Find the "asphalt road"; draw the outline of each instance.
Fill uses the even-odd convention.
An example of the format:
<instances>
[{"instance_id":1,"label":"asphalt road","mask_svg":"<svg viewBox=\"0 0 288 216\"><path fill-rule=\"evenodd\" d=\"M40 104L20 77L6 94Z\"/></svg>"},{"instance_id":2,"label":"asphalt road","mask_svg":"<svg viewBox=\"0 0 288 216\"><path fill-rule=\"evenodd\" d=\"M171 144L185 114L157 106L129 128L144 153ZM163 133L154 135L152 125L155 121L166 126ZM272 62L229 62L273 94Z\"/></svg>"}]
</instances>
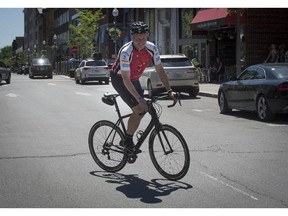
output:
<instances>
[{"instance_id":1,"label":"asphalt road","mask_svg":"<svg viewBox=\"0 0 288 216\"><path fill-rule=\"evenodd\" d=\"M104 119L115 121L116 115L114 108L103 104L100 99L104 92L113 92L112 86L95 83L84 85L75 84L74 80L57 75L52 79L29 79L28 76L12 74L11 85L5 85L4 81L0 87L0 198L0 208L113 208L117 207L132 208L232 208L288 208L288 188L287 183L288 175L287 156L288 148L287 143L288 117L280 115L274 123L261 123L254 114L235 111L232 115L221 115L215 98L199 96L196 100L182 94L182 107L166 108L170 101L160 101L162 108L161 122L173 125L184 135L190 149L191 161L189 172L182 180L174 182L164 179L153 166L147 150L147 142L143 147L143 152L134 164L129 164L118 173L108 173L100 169L94 162L89 152L87 139L90 128L96 121ZM119 106L124 113L128 113L130 109L121 101ZM149 120L148 114L139 129L144 129Z\"/></svg>"}]
</instances>

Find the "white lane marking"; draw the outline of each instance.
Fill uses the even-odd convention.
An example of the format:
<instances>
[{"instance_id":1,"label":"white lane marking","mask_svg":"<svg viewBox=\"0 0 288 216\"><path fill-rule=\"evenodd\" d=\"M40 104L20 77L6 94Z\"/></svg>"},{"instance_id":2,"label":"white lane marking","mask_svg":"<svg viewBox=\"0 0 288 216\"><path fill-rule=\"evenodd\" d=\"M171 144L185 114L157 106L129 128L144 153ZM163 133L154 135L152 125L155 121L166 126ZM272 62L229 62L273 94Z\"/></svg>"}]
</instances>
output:
<instances>
[{"instance_id":1,"label":"white lane marking","mask_svg":"<svg viewBox=\"0 0 288 216\"><path fill-rule=\"evenodd\" d=\"M12 97L17 97L21 95L18 94L10 93L5 96Z\"/></svg>"},{"instance_id":2,"label":"white lane marking","mask_svg":"<svg viewBox=\"0 0 288 216\"><path fill-rule=\"evenodd\" d=\"M77 92L76 91L76 95L90 96L91 96L93 95L89 93Z\"/></svg>"},{"instance_id":3,"label":"white lane marking","mask_svg":"<svg viewBox=\"0 0 288 216\"><path fill-rule=\"evenodd\" d=\"M288 125L275 124L266 124L267 126L274 127L286 127Z\"/></svg>"},{"instance_id":4,"label":"white lane marking","mask_svg":"<svg viewBox=\"0 0 288 216\"><path fill-rule=\"evenodd\" d=\"M196 109L192 109L192 111L198 112L209 111L213 111L213 109L202 109L204 110Z\"/></svg>"},{"instance_id":5,"label":"white lane marking","mask_svg":"<svg viewBox=\"0 0 288 216\"><path fill-rule=\"evenodd\" d=\"M193 109L193 111L198 112L203 112L203 110Z\"/></svg>"},{"instance_id":6,"label":"white lane marking","mask_svg":"<svg viewBox=\"0 0 288 216\"><path fill-rule=\"evenodd\" d=\"M52 83L48 83L48 85L55 86L57 84Z\"/></svg>"},{"instance_id":7,"label":"white lane marking","mask_svg":"<svg viewBox=\"0 0 288 216\"><path fill-rule=\"evenodd\" d=\"M254 196L247 193L231 185L224 182L225 181L220 180L215 177L208 174L204 172L202 172L200 171L201 174L206 176L209 177L209 178L219 182L224 185L224 186L229 187L236 191L237 192L241 193L249 197L254 200L259 200L258 198L254 197Z\"/></svg>"}]
</instances>

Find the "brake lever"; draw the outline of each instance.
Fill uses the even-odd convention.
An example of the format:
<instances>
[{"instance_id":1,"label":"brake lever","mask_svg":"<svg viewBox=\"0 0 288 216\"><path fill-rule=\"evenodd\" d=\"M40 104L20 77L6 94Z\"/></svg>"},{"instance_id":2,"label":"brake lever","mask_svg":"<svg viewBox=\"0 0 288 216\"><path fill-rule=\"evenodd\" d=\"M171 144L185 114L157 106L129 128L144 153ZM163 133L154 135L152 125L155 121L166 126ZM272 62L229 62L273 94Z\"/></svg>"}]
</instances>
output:
<instances>
[{"instance_id":1,"label":"brake lever","mask_svg":"<svg viewBox=\"0 0 288 216\"><path fill-rule=\"evenodd\" d=\"M180 94L178 91L176 94L176 100L174 100L173 104L169 105L168 104L168 108L174 107L178 101L179 103L179 105L182 106L180 98Z\"/></svg>"}]
</instances>

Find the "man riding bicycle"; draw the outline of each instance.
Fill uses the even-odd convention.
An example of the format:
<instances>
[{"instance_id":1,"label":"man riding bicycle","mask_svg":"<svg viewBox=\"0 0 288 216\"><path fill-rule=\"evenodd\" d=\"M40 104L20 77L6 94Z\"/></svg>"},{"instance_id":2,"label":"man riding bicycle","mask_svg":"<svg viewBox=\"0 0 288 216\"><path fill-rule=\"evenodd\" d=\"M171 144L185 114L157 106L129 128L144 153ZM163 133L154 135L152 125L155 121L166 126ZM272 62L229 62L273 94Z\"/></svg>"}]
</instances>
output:
<instances>
[{"instance_id":1,"label":"man riding bicycle","mask_svg":"<svg viewBox=\"0 0 288 216\"><path fill-rule=\"evenodd\" d=\"M129 118L124 143L124 147L134 152L133 136L137 129L144 115L148 110L147 102L144 98L143 91L140 84L139 79L151 60L153 61L157 74L168 92L168 94L174 101L176 92L173 92L170 86L169 81L161 62L158 48L152 42L148 41L149 30L148 25L140 21L138 21L131 24L131 38L132 40L121 47L111 70L111 81L114 88L118 93L126 104L132 109L132 114Z\"/></svg>"}]
</instances>

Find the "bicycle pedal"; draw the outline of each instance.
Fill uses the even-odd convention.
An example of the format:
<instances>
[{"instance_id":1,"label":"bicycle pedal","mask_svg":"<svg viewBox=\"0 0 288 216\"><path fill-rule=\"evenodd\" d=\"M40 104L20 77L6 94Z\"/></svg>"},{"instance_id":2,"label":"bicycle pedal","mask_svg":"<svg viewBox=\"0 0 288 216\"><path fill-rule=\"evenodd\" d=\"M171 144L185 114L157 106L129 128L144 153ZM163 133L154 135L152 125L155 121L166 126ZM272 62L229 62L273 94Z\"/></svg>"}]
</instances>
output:
<instances>
[{"instance_id":1,"label":"bicycle pedal","mask_svg":"<svg viewBox=\"0 0 288 216\"><path fill-rule=\"evenodd\" d=\"M135 162L137 158L137 155L133 154L135 155L128 156L127 161L127 162L131 164Z\"/></svg>"}]
</instances>

